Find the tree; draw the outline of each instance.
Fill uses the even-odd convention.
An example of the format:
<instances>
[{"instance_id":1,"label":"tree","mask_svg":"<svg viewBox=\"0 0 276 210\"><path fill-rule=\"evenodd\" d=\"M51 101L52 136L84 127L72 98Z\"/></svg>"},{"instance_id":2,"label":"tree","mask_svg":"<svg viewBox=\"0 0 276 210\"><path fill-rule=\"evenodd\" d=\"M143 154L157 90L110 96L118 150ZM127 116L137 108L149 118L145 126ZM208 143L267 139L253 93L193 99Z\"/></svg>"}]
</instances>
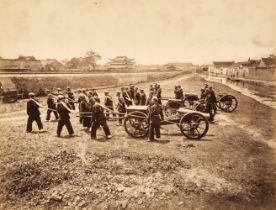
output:
<instances>
[{"instance_id":1,"label":"tree","mask_svg":"<svg viewBox=\"0 0 276 210\"><path fill-rule=\"evenodd\" d=\"M81 58L72 57L74 58L70 59L70 61L66 62L66 67L70 69L78 69L79 67L81 62Z\"/></svg>"},{"instance_id":2,"label":"tree","mask_svg":"<svg viewBox=\"0 0 276 210\"><path fill-rule=\"evenodd\" d=\"M83 65L88 66L88 67L90 70L92 65L92 69L95 70L96 65L97 61L101 59L101 56L95 52L91 50L92 51L88 51L85 56L82 62L83 62Z\"/></svg>"}]
</instances>

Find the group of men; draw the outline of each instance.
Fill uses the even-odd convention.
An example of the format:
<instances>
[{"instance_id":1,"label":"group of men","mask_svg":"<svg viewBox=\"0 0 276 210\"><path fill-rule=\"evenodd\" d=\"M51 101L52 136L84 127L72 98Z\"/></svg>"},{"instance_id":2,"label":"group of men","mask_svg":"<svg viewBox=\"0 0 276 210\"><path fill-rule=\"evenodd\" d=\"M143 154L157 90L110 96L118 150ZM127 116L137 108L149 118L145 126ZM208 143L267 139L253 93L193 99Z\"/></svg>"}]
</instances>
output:
<instances>
[{"instance_id":1,"label":"group of men","mask_svg":"<svg viewBox=\"0 0 276 210\"><path fill-rule=\"evenodd\" d=\"M217 111L216 105L216 101L217 101L215 93L212 87L210 86L206 83L204 88L201 89L201 99L204 100L205 100L206 111L209 113L209 120L210 122L214 121L214 116L213 111Z\"/></svg>"},{"instance_id":2,"label":"group of men","mask_svg":"<svg viewBox=\"0 0 276 210\"><path fill-rule=\"evenodd\" d=\"M104 129L105 134L108 139L112 138L110 130L107 121L111 115L118 120L118 125L122 125L122 120L126 112L126 107L132 105L146 105L150 106L149 122L153 125L150 130L150 135L149 139L153 141L153 132L155 131L157 137L160 136L160 124L158 128L158 116L159 114L159 122L163 118L161 106L161 89L159 84L153 84L155 85L150 85L148 98L143 90L131 85L128 87L122 87L121 90L116 93L116 101L109 94L109 92L104 92L103 106L100 102L100 99L97 92L93 89L89 90L85 89L83 90L79 89L75 94L68 86L64 92L58 87L52 94L49 90L45 90L48 95L47 102L47 110L46 123L50 120L52 112L54 115L56 120L58 120L57 131L57 137L61 136L62 127L66 126L67 129L70 136L74 136L74 131L70 119L70 113L73 113L76 108L74 103L78 103L79 115L79 121L88 132L91 127L91 139L95 139L97 130L100 126ZM30 99L27 103L27 112L29 116L27 124L27 132L32 132L32 125L33 121L36 121L40 131L44 131L40 116L39 108L43 107L35 97L35 93L29 93ZM116 107L117 111L114 111Z\"/></svg>"}]
</instances>

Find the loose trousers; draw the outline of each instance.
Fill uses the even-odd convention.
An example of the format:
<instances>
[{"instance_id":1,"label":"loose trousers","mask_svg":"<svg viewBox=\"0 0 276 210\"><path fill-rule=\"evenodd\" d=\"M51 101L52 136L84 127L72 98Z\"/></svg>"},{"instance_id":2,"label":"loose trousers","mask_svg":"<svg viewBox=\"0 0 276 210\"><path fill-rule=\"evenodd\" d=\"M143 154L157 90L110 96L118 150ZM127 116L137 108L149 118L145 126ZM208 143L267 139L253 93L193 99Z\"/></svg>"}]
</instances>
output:
<instances>
[{"instance_id":1,"label":"loose trousers","mask_svg":"<svg viewBox=\"0 0 276 210\"><path fill-rule=\"evenodd\" d=\"M96 138L96 134L97 130L99 127L99 126L103 126L102 127L106 136L110 135L111 133L106 121L100 121L102 122L97 121L93 121L95 122L92 122L91 134L91 138Z\"/></svg>"},{"instance_id":2,"label":"loose trousers","mask_svg":"<svg viewBox=\"0 0 276 210\"><path fill-rule=\"evenodd\" d=\"M26 131L29 132L33 131L32 130L32 124L34 120L36 122L39 129L39 130L43 129L43 126L41 120L40 115L36 116L33 116L29 115L27 122L27 127Z\"/></svg>"},{"instance_id":3,"label":"loose trousers","mask_svg":"<svg viewBox=\"0 0 276 210\"><path fill-rule=\"evenodd\" d=\"M160 138L160 124L158 123L151 123L149 127L149 138L150 140L154 140L154 133L156 136L156 138Z\"/></svg>"},{"instance_id":4,"label":"loose trousers","mask_svg":"<svg viewBox=\"0 0 276 210\"><path fill-rule=\"evenodd\" d=\"M60 136L63 126L65 125L67 129L69 134L72 135L70 134L74 134L74 131L72 125L70 121L70 119L60 119L58 123L57 130L57 136Z\"/></svg>"},{"instance_id":5,"label":"loose trousers","mask_svg":"<svg viewBox=\"0 0 276 210\"><path fill-rule=\"evenodd\" d=\"M53 111L48 109L47 112L46 120L50 120L51 113L53 112L57 121L58 117L59 119L57 111Z\"/></svg>"}]
</instances>

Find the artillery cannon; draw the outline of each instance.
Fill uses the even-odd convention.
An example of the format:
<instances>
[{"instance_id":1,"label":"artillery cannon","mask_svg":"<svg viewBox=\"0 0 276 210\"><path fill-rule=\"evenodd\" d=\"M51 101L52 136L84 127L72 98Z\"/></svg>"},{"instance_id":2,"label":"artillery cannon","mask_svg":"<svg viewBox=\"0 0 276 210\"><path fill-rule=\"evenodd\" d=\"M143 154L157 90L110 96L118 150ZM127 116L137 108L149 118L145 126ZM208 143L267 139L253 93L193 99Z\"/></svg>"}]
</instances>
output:
<instances>
[{"instance_id":1,"label":"artillery cannon","mask_svg":"<svg viewBox=\"0 0 276 210\"><path fill-rule=\"evenodd\" d=\"M204 99L199 99L201 98L197 95L188 93L190 94L185 94L184 98L182 99L167 98L163 98L163 100L167 100L167 102L165 105L165 114L168 116L174 115L179 108L181 107L185 107L194 110L206 113L206 105ZM216 96L216 107L225 112L232 112L237 108L238 104L238 102L235 96L230 95L226 94L219 94L217 95ZM216 108L213 108L212 111L213 116L215 116L216 112Z\"/></svg>"},{"instance_id":2,"label":"artillery cannon","mask_svg":"<svg viewBox=\"0 0 276 210\"><path fill-rule=\"evenodd\" d=\"M179 108L174 115L167 116L161 121L161 125L175 124L179 127L182 134L186 137L190 139L200 139L205 136L209 128L209 124L206 118L206 114L184 108ZM148 135L149 130L148 113L148 106L129 106L127 109L127 114L124 121L124 128L127 133L132 137L137 138L142 138Z\"/></svg>"}]
</instances>

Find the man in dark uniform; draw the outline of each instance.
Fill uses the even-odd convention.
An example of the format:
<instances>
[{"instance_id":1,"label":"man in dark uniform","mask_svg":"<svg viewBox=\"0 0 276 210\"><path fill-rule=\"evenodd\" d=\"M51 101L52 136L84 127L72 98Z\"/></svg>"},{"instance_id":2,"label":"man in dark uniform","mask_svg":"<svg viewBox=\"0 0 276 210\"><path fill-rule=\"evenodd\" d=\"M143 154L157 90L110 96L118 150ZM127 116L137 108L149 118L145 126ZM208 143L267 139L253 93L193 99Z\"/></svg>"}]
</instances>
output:
<instances>
[{"instance_id":1,"label":"man in dark uniform","mask_svg":"<svg viewBox=\"0 0 276 210\"><path fill-rule=\"evenodd\" d=\"M180 85L179 86L175 86L174 95L175 93L175 98L178 99L183 99L184 97L183 91Z\"/></svg>"},{"instance_id":2,"label":"man in dark uniform","mask_svg":"<svg viewBox=\"0 0 276 210\"><path fill-rule=\"evenodd\" d=\"M95 103L93 106L92 113L92 122L91 135L91 139L96 139L96 133L99 126L102 126L103 129L107 138L110 139L112 138L109 128L107 124L106 118L104 114L104 110L102 106L99 105L100 101L98 97L94 97Z\"/></svg>"},{"instance_id":3,"label":"man in dark uniform","mask_svg":"<svg viewBox=\"0 0 276 210\"><path fill-rule=\"evenodd\" d=\"M145 94L143 89L141 89L140 92L140 105L146 105L146 94Z\"/></svg>"},{"instance_id":4,"label":"man in dark uniform","mask_svg":"<svg viewBox=\"0 0 276 210\"><path fill-rule=\"evenodd\" d=\"M209 91L211 95L211 99L212 105L214 110L217 111L216 104L216 96L214 91L212 87L210 85L209 87Z\"/></svg>"},{"instance_id":5,"label":"man in dark uniform","mask_svg":"<svg viewBox=\"0 0 276 210\"><path fill-rule=\"evenodd\" d=\"M152 100L154 93L153 91L150 91L146 102L146 105L150 106L153 105Z\"/></svg>"},{"instance_id":6,"label":"man in dark uniform","mask_svg":"<svg viewBox=\"0 0 276 210\"><path fill-rule=\"evenodd\" d=\"M67 129L69 134L71 137L74 136L74 131L72 125L70 121L70 118L69 113L74 111L70 107L69 103L65 103L65 98L63 95L59 95L58 98L57 110L59 114L60 117L57 128L57 137L59 137L61 136L61 132L64 125L65 125Z\"/></svg>"},{"instance_id":7,"label":"man in dark uniform","mask_svg":"<svg viewBox=\"0 0 276 210\"><path fill-rule=\"evenodd\" d=\"M109 92L105 92L104 94L105 94L104 102L104 106L105 106L109 109L113 111L114 111L113 103L113 99L112 98L109 94ZM110 111L108 110L106 110L106 118L109 119ZM116 117L116 116L113 112L113 116Z\"/></svg>"},{"instance_id":8,"label":"man in dark uniform","mask_svg":"<svg viewBox=\"0 0 276 210\"><path fill-rule=\"evenodd\" d=\"M206 88L205 92L206 96L205 97L206 110L209 114L209 120L210 122L214 121L214 118L212 110L214 109L213 106L213 98L211 93L208 88L207 90Z\"/></svg>"},{"instance_id":9,"label":"man in dark uniform","mask_svg":"<svg viewBox=\"0 0 276 210\"><path fill-rule=\"evenodd\" d=\"M156 91L156 95L158 99L159 104L161 104L161 95L162 91L160 86L158 83L157 86L155 87L157 87Z\"/></svg>"},{"instance_id":10,"label":"man in dark uniform","mask_svg":"<svg viewBox=\"0 0 276 210\"><path fill-rule=\"evenodd\" d=\"M27 130L26 128L27 133L33 132L32 131L32 124L34 120L37 124L40 131L40 132L44 132L43 127L40 116L39 106L38 101L34 98L35 94L31 92L32 93L29 93L30 100L27 103L27 112L28 116L27 125Z\"/></svg>"},{"instance_id":11,"label":"man in dark uniform","mask_svg":"<svg viewBox=\"0 0 276 210\"><path fill-rule=\"evenodd\" d=\"M129 91L123 87L121 89L121 95L123 98L127 106L128 106L132 105L132 101L129 95Z\"/></svg>"},{"instance_id":12,"label":"man in dark uniform","mask_svg":"<svg viewBox=\"0 0 276 210\"><path fill-rule=\"evenodd\" d=\"M48 122L50 119L51 113L53 112L55 116L56 120L58 120L59 116L58 118L58 114L56 110L56 104L52 94L48 94L47 104L48 106L47 114L46 118L46 122Z\"/></svg>"},{"instance_id":13,"label":"man in dark uniform","mask_svg":"<svg viewBox=\"0 0 276 210\"><path fill-rule=\"evenodd\" d=\"M72 109L75 110L75 97L73 92L70 87L67 87L66 91L68 98L69 103Z\"/></svg>"},{"instance_id":14,"label":"man in dark uniform","mask_svg":"<svg viewBox=\"0 0 276 210\"><path fill-rule=\"evenodd\" d=\"M84 95L80 95L82 96L79 96L80 100L79 108L80 116L82 119L83 130L84 129L86 129L88 131L91 126L91 113L88 112L90 112L89 105L89 101L87 101L86 97Z\"/></svg>"},{"instance_id":15,"label":"man in dark uniform","mask_svg":"<svg viewBox=\"0 0 276 210\"><path fill-rule=\"evenodd\" d=\"M131 84L130 89L128 93L128 94L132 101L134 101L135 94L134 85L132 85Z\"/></svg>"},{"instance_id":16,"label":"man in dark uniform","mask_svg":"<svg viewBox=\"0 0 276 210\"><path fill-rule=\"evenodd\" d=\"M117 95L117 104L116 106L119 113L122 113L117 117L119 117L117 126L123 125L122 124L122 116L123 118L126 112L126 107L124 99L121 95L121 92L117 92L116 97Z\"/></svg>"},{"instance_id":17,"label":"man in dark uniform","mask_svg":"<svg viewBox=\"0 0 276 210\"><path fill-rule=\"evenodd\" d=\"M162 110L162 108L159 103L157 97L153 97L152 100L154 104L151 107L150 105L148 117L149 125L149 137L148 141L154 141L154 134L155 134L157 139L161 138L160 137L160 126L161 120L165 119L164 118Z\"/></svg>"},{"instance_id":18,"label":"man in dark uniform","mask_svg":"<svg viewBox=\"0 0 276 210\"><path fill-rule=\"evenodd\" d=\"M140 95L139 90L136 86L134 93L134 103L135 105L139 105L140 103Z\"/></svg>"}]
</instances>

